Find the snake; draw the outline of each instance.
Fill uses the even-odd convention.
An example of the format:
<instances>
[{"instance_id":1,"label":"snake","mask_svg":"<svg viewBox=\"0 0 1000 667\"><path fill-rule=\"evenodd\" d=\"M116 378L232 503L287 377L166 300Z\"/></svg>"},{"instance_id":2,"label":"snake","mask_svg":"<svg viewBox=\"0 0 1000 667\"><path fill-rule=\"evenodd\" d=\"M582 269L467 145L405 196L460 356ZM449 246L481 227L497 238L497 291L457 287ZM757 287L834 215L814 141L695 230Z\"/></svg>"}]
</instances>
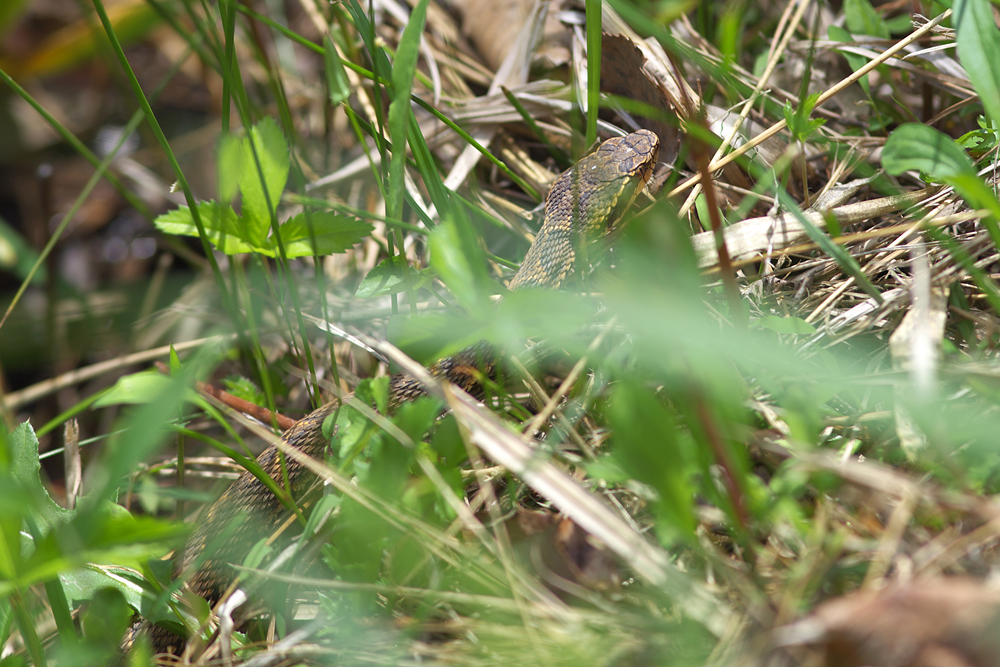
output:
<instances>
[{"instance_id":1,"label":"snake","mask_svg":"<svg viewBox=\"0 0 1000 667\"><path fill-rule=\"evenodd\" d=\"M573 273L581 246L614 230L625 212L650 179L658 156L659 138L646 129L607 140L558 177L551 186L545 202L543 222L517 272L508 283L508 290L540 288L559 289ZM214 605L237 578L232 563L242 563L253 545L276 532L287 519L289 511L267 487L250 472L245 472L223 493L198 522L180 554L175 567L176 576L187 579L187 589ZM485 345L477 345L434 363L428 369L432 377L458 385L476 397L482 398L481 380L495 363L495 353ZM342 401L335 398L299 420L280 437L285 444L312 458L322 458L331 442L323 433L323 422L340 408ZM298 461L281 457L273 444L257 458L260 468L281 486L286 475L292 497L300 498L315 477ZM180 653L185 641L165 628L140 621L123 641L126 650L140 634L148 635L155 653ZM406 374L393 374L389 386L389 410L425 394L424 388Z\"/></svg>"}]
</instances>

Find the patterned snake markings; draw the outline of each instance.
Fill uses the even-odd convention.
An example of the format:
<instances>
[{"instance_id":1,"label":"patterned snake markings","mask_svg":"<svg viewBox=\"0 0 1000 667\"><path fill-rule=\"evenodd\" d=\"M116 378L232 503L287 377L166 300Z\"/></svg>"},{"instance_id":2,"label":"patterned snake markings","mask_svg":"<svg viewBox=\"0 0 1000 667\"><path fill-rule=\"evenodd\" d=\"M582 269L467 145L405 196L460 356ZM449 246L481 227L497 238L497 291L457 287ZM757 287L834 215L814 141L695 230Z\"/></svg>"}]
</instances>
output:
<instances>
[{"instance_id":1,"label":"patterned snake markings","mask_svg":"<svg viewBox=\"0 0 1000 667\"><path fill-rule=\"evenodd\" d=\"M609 140L564 173L553 183L546 201L544 223L520 267L509 283L509 289L539 288L558 289L572 273L578 247L611 231L650 177L658 155L659 140L651 131L644 130ZM187 541L177 567L177 576L188 577L187 588L213 605L222 597L237 575L230 563L242 563L252 545L276 532L289 516L285 506L255 477L246 471L210 508ZM434 377L450 382L481 398L482 389L477 380L484 369L488 374L494 362L487 346L478 345L435 363L428 369ZM284 433L281 440L312 458L322 458L330 442L322 434L323 421L342 404L334 399L298 421ZM185 641L164 628L142 622L135 624L122 644L127 651L139 633L148 633L155 653L180 653ZM390 379L390 410L425 393L422 387L410 377L398 373ZM304 466L291 458L284 461L293 497L300 498L314 478ZM281 485L283 477L277 447L271 446L257 458L262 469Z\"/></svg>"}]
</instances>

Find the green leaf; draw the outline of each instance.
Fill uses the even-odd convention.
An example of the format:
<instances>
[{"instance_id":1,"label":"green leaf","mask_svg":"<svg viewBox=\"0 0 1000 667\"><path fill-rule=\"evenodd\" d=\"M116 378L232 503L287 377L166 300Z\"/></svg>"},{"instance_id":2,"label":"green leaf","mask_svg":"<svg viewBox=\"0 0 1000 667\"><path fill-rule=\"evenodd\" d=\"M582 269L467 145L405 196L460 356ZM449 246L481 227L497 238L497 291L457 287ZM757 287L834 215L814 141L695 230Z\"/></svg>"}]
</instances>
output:
<instances>
[{"instance_id":1,"label":"green leaf","mask_svg":"<svg viewBox=\"0 0 1000 667\"><path fill-rule=\"evenodd\" d=\"M887 39L890 35L888 27L880 15L867 0L844 0L844 10L847 28L851 33L866 35Z\"/></svg>"},{"instance_id":2,"label":"green leaf","mask_svg":"<svg viewBox=\"0 0 1000 667\"><path fill-rule=\"evenodd\" d=\"M390 217L400 218L402 214L407 133L411 114L410 94L416 74L416 67L419 54L419 44L425 23L428 0L420 0L414 8L400 40L392 72L393 98L389 109L388 124L394 149L391 157L386 195L387 201L387 212Z\"/></svg>"},{"instance_id":3,"label":"green leaf","mask_svg":"<svg viewBox=\"0 0 1000 667\"><path fill-rule=\"evenodd\" d=\"M264 247L269 230L272 212L277 206L288 178L289 168L289 151L283 133L275 121L268 117L257 123L243 140L241 147L239 181L243 207L242 214L246 226L244 232L246 240L254 246ZM261 164L259 171L254 154L254 148Z\"/></svg>"},{"instance_id":4,"label":"green leaf","mask_svg":"<svg viewBox=\"0 0 1000 667\"><path fill-rule=\"evenodd\" d=\"M83 649L106 664L112 664L120 657L119 644L123 635L131 624L134 613L120 594L113 590L107 588L94 591L88 599L90 603L80 617L80 623L86 640ZM62 655L57 664L82 664L73 658L79 649L75 644L63 643L58 649ZM99 664L96 659L90 664Z\"/></svg>"},{"instance_id":5,"label":"green leaf","mask_svg":"<svg viewBox=\"0 0 1000 667\"><path fill-rule=\"evenodd\" d=\"M342 61L328 32L324 37L324 58L328 88L331 102L335 105L341 104L348 99L351 93L350 85Z\"/></svg>"},{"instance_id":6,"label":"green leaf","mask_svg":"<svg viewBox=\"0 0 1000 667\"><path fill-rule=\"evenodd\" d=\"M24 422L14 429L9 438L12 465L11 470L12 477L20 484L23 497L33 499L35 504L30 505L33 515L44 520L44 529L69 521L76 513L63 508L53 500L41 482L38 442L30 423Z\"/></svg>"},{"instance_id":7,"label":"green leaf","mask_svg":"<svg viewBox=\"0 0 1000 667\"><path fill-rule=\"evenodd\" d=\"M88 565L61 573L59 577L67 597L71 602L74 608L93 597L99 590L112 588L122 593L127 603L134 609L152 608L157 596L143 587L137 574L129 569L118 566L105 566Z\"/></svg>"},{"instance_id":8,"label":"green leaf","mask_svg":"<svg viewBox=\"0 0 1000 667\"><path fill-rule=\"evenodd\" d=\"M957 144L974 156L978 157L984 155L996 147L998 139L998 133L992 130L983 128L971 131L964 134L956 140Z\"/></svg>"},{"instance_id":9,"label":"green leaf","mask_svg":"<svg viewBox=\"0 0 1000 667\"><path fill-rule=\"evenodd\" d=\"M429 284L432 279L428 274L407 267L405 257L397 255L385 259L372 269L362 281L358 288L355 296L362 298L369 298L402 292L407 289L407 279L411 289ZM407 270L410 275L406 277Z\"/></svg>"},{"instance_id":10,"label":"green leaf","mask_svg":"<svg viewBox=\"0 0 1000 667\"><path fill-rule=\"evenodd\" d=\"M453 214L445 218L440 225L433 230L429 238L429 245L431 253L431 265L466 310L473 311L488 307L488 286L492 282L486 272L486 263L482 250L468 221Z\"/></svg>"},{"instance_id":11,"label":"green leaf","mask_svg":"<svg viewBox=\"0 0 1000 667\"><path fill-rule=\"evenodd\" d=\"M416 316L398 316L390 319L387 332L387 338L409 356L422 363L429 363L454 353L483 339L488 333L488 329L483 319L455 314L430 313Z\"/></svg>"},{"instance_id":12,"label":"green leaf","mask_svg":"<svg viewBox=\"0 0 1000 667\"><path fill-rule=\"evenodd\" d=\"M0 218L0 270L11 273L22 281L31 273L31 269L37 261L38 254L18 231L8 224L4 219ZM46 275L44 271L34 273L31 285L41 285L45 283Z\"/></svg>"},{"instance_id":13,"label":"green leaf","mask_svg":"<svg viewBox=\"0 0 1000 667\"><path fill-rule=\"evenodd\" d=\"M822 125L826 122L821 119L809 119L818 99L819 95L815 93L806 97L793 112L790 101L785 103L783 110L786 122L793 139L800 140L805 140Z\"/></svg>"},{"instance_id":14,"label":"green leaf","mask_svg":"<svg viewBox=\"0 0 1000 667\"><path fill-rule=\"evenodd\" d=\"M217 170L218 189L220 202L231 203L239 188L239 182L241 167L242 140L238 136L231 134L227 134L222 137L219 147Z\"/></svg>"},{"instance_id":15,"label":"green leaf","mask_svg":"<svg viewBox=\"0 0 1000 667\"><path fill-rule=\"evenodd\" d=\"M134 405L147 403L157 399L160 395L171 383L170 378L154 370L135 373L121 377L110 390L102 395L94 404L95 409L114 405L129 404Z\"/></svg>"},{"instance_id":16,"label":"green leaf","mask_svg":"<svg viewBox=\"0 0 1000 667\"><path fill-rule=\"evenodd\" d=\"M903 124L894 131L886 142L882 156L882 165L889 174L897 175L910 170L920 170L953 186L960 195L974 208L983 208L990 211L993 219L987 219L983 221L995 243L1000 247L1000 230L996 230L996 220L1000 218L1000 204L996 196L977 173L972 161L953 139L934 129L921 124Z\"/></svg>"},{"instance_id":17,"label":"green leaf","mask_svg":"<svg viewBox=\"0 0 1000 667\"><path fill-rule=\"evenodd\" d=\"M781 334L814 334L817 329L803 319L795 317L764 316L752 322L752 326L768 329Z\"/></svg>"},{"instance_id":18,"label":"green leaf","mask_svg":"<svg viewBox=\"0 0 1000 667\"><path fill-rule=\"evenodd\" d=\"M267 401L264 395L253 381L243 376L231 376L224 379L225 390L229 393L239 398L258 405L265 405Z\"/></svg>"},{"instance_id":19,"label":"green leaf","mask_svg":"<svg viewBox=\"0 0 1000 667\"><path fill-rule=\"evenodd\" d=\"M145 460L172 432L170 425L175 421L185 400L190 396L195 371L207 362L210 353L205 352L187 362L181 372L168 378L161 386L161 390L146 403L125 410L113 429L115 433L105 444L100 465L94 466L89 480L91 491L79 504L80 511L96 511L95 505L103 499L114 499L120 484L126 479L138 461Z\"/></svg>"},{"instance_id":20,"label":"green leaf","mask_svg":"<svg viewBox=\"0 0 1000 667\"><path fill-rule=\"evenodd\" d=\"M180 360L175 349L171 344L170 349L170 357L169 362L170 370L172 375L179 373L182 369L182 365Z\"/></svg>"},{"instance_id":21,"label":"green leaf","mask_svg":"<svg viewBox=\"0 0 1000 667\"><path fill-rule=\"evenodd\" d=\"M921 171L942 179L947 179L962 174L976 174L972 162L950 137L925 125L910 122L901 126L894 131L887 141L882 154L882 165L890 175L899 175L906 171L915 170Z\"/></svg>"},{"instance_id":22,"label":"green leaf","mask_svg":"<svg viewBox=\"0 0 1000 667\"><path fill-rule=\"evenodd\" d=\"M854 43L856 40L850 32L839 26L830 26L828 29L828 35L831 40L848 43ZM845 51L840 51L851 68L855 72L868 63L868 59L858 54ZM858 82L866 94L870 96L870 73L861 78Z\"/></svg>"},{"instance_id":23,"label":"green leaf","mask_svg":"<svg viewBox=\"0 0 1000 667\"><path fill-rule=\"evenodd\" d=\"M37 439L28 423L19 426L7 439L13 463L8 477L0 485L0 526L3 530L0 542L5 548L0 549L0 597L17 588L48 582L88 561L146 557L155 552L162 553L165 542L173 540L185 529L181 526L150 518L135 519L119 506L101 500L93 493L82 497L79 508L73 511L62 508L50 497L41 481ZM9 530L15 523L21 534Z\"/></svg>"},{"instance_id":24,"label":"green leaf","mask_svg":"<svg viewBox=\"0 0 1000 667\"><path fill-rule=\"evenodd\" d=\"M608 410L608 417L613 427L614 439L614 461L634 479L652 487L660 496L654 507L658 516L660 539L668 543L680 538L693 539L697 523L695 519L693 490L689 482L689 467L684 464L689 457L682 442L683 435L674 418L649 391L636 383L624 381L618 385Z\"/></svg>"},{"instance_id":25,"label":"green leaf","mask_svg":"<svg viewBox=\"0 0 1000 667\"><path fill-rule=\"evenodd\" d=\"M1000 125L1000 33L995 22L989 0L956 0L953 7L955 25L957 32L957 44L960 60L981 100L987 116L996 123Z\"/></svg>"},{"instance_id":26,"label":"green leaf","mask_svg":"<svg viewBox=\"0 0 1000 667\"><path fill-rule=\"evenodd\" d=\"M300 213L281 225L280 233L287 258L310 256L320 256L343 252L360 242L373 231L372 225L358 219L329 212ZM272 241L268 243L274 255L277 251L277 244Z\"/></svg>"},{"instance_id":27,"label":"green leaf","mask_svg":"<svg viewBox=\"0 0 1000 667\"><path fill-rule=\"evenodd\" d=\"M259 250L252 245L244 229L246 229L231 207L211 201L198 203L198 210L209 241L219 250L229 255ZM193 236L198 238L199 234L188 207L182 206L174 210L159 216L154 221L154 225L165 234Z\"/></svg>"}]
</instances>

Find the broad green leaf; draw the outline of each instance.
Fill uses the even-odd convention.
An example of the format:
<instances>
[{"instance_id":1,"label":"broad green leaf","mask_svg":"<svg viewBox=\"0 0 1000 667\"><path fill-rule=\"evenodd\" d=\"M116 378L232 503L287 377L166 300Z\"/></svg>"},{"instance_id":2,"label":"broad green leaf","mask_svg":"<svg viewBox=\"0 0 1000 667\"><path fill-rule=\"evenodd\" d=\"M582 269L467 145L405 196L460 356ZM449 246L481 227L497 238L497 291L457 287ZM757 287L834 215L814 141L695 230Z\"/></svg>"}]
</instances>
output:
<instances>
[{"instance_id":1,"label":"broad green leaf","mask_svg":"<svg viewBox=\"0 0 1000 667\"><path fill-rule=\"evenodd\" d=\"M254 251L255 247L250 244L241 220L229 206L210 201L198 203L198 211L210 242L219 250L229 255ZM199 236L197 228L194 223L189 209L185 205L155 218L154 225L163 233L176 235Z\"/></svg>"},{"instance_id":2,"label":"broad green leaf","mask_svg":"<svg viewBox=\"0 0 1000 667\"><path fill-rule=\"evenodd\" d=\"M81 497L81 509L71 511L60 507L49 495L41 482L37 440L29 424L24 423L8 437L12 459L11 478L5 481L0 494L0 509L5 537L9 535L10 521L24 522L20 540L12 543L5 538L7 549L0 549L0 597L16 588L52 581L59 575L66 573L88 561L129 558L133 560L163 551L163 545L183 532L183 527L147 517L135 519L119 506L98 500L92 495ZM16 555L8 548L20 541Z\"/></svg>"},{"instance_id":3,"label":"broad green leaf","mask_svg":"<svg viewBox=\"0 0 1000 667\"><path fill-rule=\"evenodd\" d=\"M623 381L617 387L608 410L608 417L613 427L614 439L613 457L616 463L634 479L653 488L659 496L654 508L658 517L660 539L668 543L680 538L692 540L697 523L693 512L694 496L689 480L689 457L681 440L686 437L671 415L646 388L629 381Z\"/></svg>"},{"instance_id":4,"label":"broad green leaf","mask_svg":"<svg viewBox=\"0 0 1000 667\"><path fill-rule=\"evenodd\" d=\"M390 105L388 123L394 148L389 167L389 175L386 194L388 216L396 218L401 218L404 196L404 176L407 136L411 113L410 95L416 74L416 67L419 54L419 45L425 22L428 0L420 0L414 8L401 37L392 70L393 99Z\"/></svg>"},{"instance_id":5,"label":"broad green leaf","mask_svg":"<svg viewBox=\"0 0 1000 667\"><path fill-rule=\"evenodd\" d=\"M81 648L91 661L89 664L114 664L120 657L119 645L124 634L131 624L134 611L117 591L105 588L95 591L88 599L89 603L86 609L78 616L79 624L83 631L84 641L79 647L75 641L61 643L56 652L56 664L65 665L77 665L88 664L78 659Z\"/></svg>"},{"instance_id":6,"label":"broad green leaf","mask_svg":"<svg viewBox=\"0 0 1000 667\"><path fill-rule=\"evenodd\" d=\"M143 617L154 622L166 620L176 622L176 616L168 607L156 604L159 596L144 585L141 577L135 570L115 565L97 565L90 564L60 574L59 577L67 597L72 603L74 608L91 599L100 590L110 588L119 591L131 607L142 612Z\"/></svg>"},{"instance_id":7,"label":"broad green leaf","mask_svg":"<svg viewBox=\"0 0 1000 667\"><path fill-rule=\"evenodd\" d=\"M1000 247L1000 232L996 226L996 220L1000 218L1000 205L995 194L978 175L971 160L953 139L934 129L921 124L903 124L887 139L882 156L883 167L889 174L897 175L909 170L917 170L924 172L953 186L960 195L974 208L984 208L991 212L992 218L983 221L996 244Z\"/></svg>"},{"instance_id":8,"label":"broad green leaf","mask_svg":"<svg viewBox=\"0 0 1000 667\"><path fill-rule=\"evenodd\" d=\"M256 124L243 140L241 146L239 183L242 196L242 217L246 225L244 233L246 240L254 246L263 247L269 231L272 211L277 207L288 177L289 169L289 150L282 131L273 119L266 118ZM255 160L255 150L260 162L260 171Z\"/></svg>"},{"instance_id":9,"label":"broad green leaf","mask_svg":"<svg viewBox=\"0 0 1000 667\"><path fill-rule=\"evenodd\" d=\"M429 283L431 279L428 275L407 266L404 257L397 255L385 259L372 269L362 281L357 290L356 296L362 298L369 298L402 292L407 289L407 279L411 288L420 287ZM403 272L409 272L408 276Z\"/></svg>"},{"instance_id":10,"label":"broad green leaf","mask_svg":"<svg viewBox=\"0 0 1000 667\"><path fill-rule=\"evenodd\" d=\"M987 116L995 123L1000 124L1000 33L994 19L995 8L991 9L990 0L956 0L953 7L955 25L957 32L957 44L960 60L981 100Z\"/></svg>"},{"instance_id":11,"label":"broad green leaf","mask_svg":"<svg viewBox=\"0 0 1000 667\"><path fill-rule=\"evenodd\" d=\"M429 313L416 316L399 316L391 318L387 330L387 338L409 356L422 363L429 363L457 352L484 339L489 332L487 323L480 319L464 315L437 313Z\"/></svg>"},{"instance_id":12,"label":"broad green leaf","mask_svg":"<svg viewBox=\"0 0 1000 667\"><path fill-rule=\"evenodd\" d=\"M350 85L342 61L328 32L324 37L324 58L327 82L331 102L335 105L340 104L348 99L351 93Z\"/></svg>"},{"instance_id":13,"label":"broad green leaf","mask_svg":"<svg viewBox=\"0 0 1000 667\"><path fill-rule=\"evenodd\" d=\"M486 262L481 248L467 220L457 220L457 214L446 217L430 234L429 243L431 254L431 265L466 310L474 311L488 306L488 286L491 281L486 272Z\"/></svg>"},{"instance_id":14,"label":"broad green leaf","mask_svg":"<svg viewBox=\"0 0 1000 667\"><path fill-rule=\"evenodd\" d=\"M832 25L828 29L828 35L831 40L848 43L853 43L856 41L850 32L839 26ZM868 59L858 54L845 51L840 51L853 71L856 71L868 63ZM861 78L858 82L866 94L870 94L870 73Z\"/></svg>"},{"instance_id":15,"label":"broad green leaf","mask_svg":"<svg viewBox=\"0 0 1000 667\"><path fill-rule=\"evenodd\" d=\"M95 409L112 405L127 404L135 405L147 403L157 398L171 382L170 378L155 371L145 371L121 377L110 390L101 396L94 404Z\"/></svg>"},{"instance_id":16,"label":"broad green leaf","mask_svg":"<svg viewBox=\"0 0 1000 667\"><path fill-rule=\"evenodd\" d=\"M404 402L392 418L393 422L415 442L419 442L429 430L442 410L441 402L436 399L424 396L414 401Z\"/></svg>"},{"instance_id":17,"label":"broad green leaf","mask_svg":"<svg viewBox=\"0 0 1000 667\"><path fill-rule=\"evenodd\" d=\"M868 0L845 0L844 5L845 20L848 30L853 34L860 34L889 39L890 34L888 27L880 15Z\"/></svg>"},{"instance_id":18,"label":"broad green leaf","mask_svg":"<svg viewBox=\"0 0 1000 667\"><path fill-rule=\"evenodd\" d=\"M557 347L571 346L576 338L574 331L595 322L595 303L582 297L572 296L550 290L534 290L520 290L509 293L494 311L490 311L487 316L491 325L487 338L499 346L506 346L527 337L535 337L547 339Z\"/></svg>"},{"instance_id":19,"label":"broad green leaf","mask_svg":"<svg viewBox=\"0 0 1000 667\"><path fill-rule=\"evenodd\" d=\"M287 258L309 256L320 256L343 252L360 242L371 233L373 227L369 223L350 217L328 212L316 212L308 214L304 213L295 216L281 225L280 232ZM268 242L273 254L277 252L277 243Z\"/></svg>"},{"instance_id":20,"label":"broad green leaf","mask_svg":"<svg viewBox=\"0 0 1000 667\"><path fill-rule=\"evenodd\" d=\"M801 318L795 317L781 317L768 315L760 318L752 322L752 326L764 328L783 334L810 334L815 333L816 329L810 324Z\"/></svg>"},{"instance_id":21,"label":"broad green leaf","mask_svg":"<svg viewBox=\"0 0 1000 667\"><path fill-rule=\"evenodd\" d=\"M974 174L975 170L970 159L952 139L940 132L922 124L910 123L901 126L894 131L887 141L882 154L882 165L890 175L897 175L910 170L916 170L928 173L937 178L946 179L962 174Z\"/></svg>"},{"instance_id":22,"label":"broad green leaf","mask_svg":"<svg viewBox=\"0 0 1000 667\"><path fill-rule=\"evenodd\" d=\"M222 137L219 146L217 173L219 200L230 205L239 188L239 181L241 170L242 141L237 135L227 134Z\"/></svg>"},{"instance_id":23,"label":"broad green leaf","mask_svg":"<svg viewBox=\"0 0 1000 667\"><path fill-rule=\"evenodd\" d=\"M206 352L187 362L183 370L176 375L169 377L158 393L149 402L125 410L113 428L114 433L105 444L100 465L93 467L93 473L89 479L90 492L81 500L79 511L99 511L95 505L105 499L115 499L120 484L125 481L138 462L147 459L156 448L160 446L172 431L171 425L177 418L194 382L194 371L203 365L210 355Z\"/></svg>"}]
</instances>

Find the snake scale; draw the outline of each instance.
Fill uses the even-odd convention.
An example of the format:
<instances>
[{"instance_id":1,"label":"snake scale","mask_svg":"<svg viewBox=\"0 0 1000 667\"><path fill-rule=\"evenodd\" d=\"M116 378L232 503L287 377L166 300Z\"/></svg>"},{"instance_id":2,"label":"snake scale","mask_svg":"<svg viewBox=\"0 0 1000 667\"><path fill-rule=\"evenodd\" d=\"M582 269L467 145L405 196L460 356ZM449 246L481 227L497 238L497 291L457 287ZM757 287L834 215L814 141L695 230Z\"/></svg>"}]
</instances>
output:
<instances>
[{"instance_id":1,"label":"snake scale","mask_svg":"<svg viewBox=\"0 0 1000 667\"><path fill-rule=\"evenodd\" d=\"M558 289L572 272L579 244L600 237L612 229L650 177L658 155L659 140L651 131L643 130L608 140L556 179L546 199L544 221L521 266L508 285L510 290L530 288ZM219 600L236 577L231 563L241 563L254 543L274 533L288 517L286 508L256 477L246 472L210 507L186 543L176 568L177 576L186 577L188 589L213 604ZM336 399L315 410L288 429L281 437L287 444L314 458L322 458L330 442L322 434L323 421L341 405ZM457 384L476 396L482 393L477 380L484 366L484 346L475 346L428 367L434 377ZM399 373L390 380L390 409L425 392L413 379ZM139 630L148 633L155 652L178 652L184 641L161 627ZM293 497L301 497L313 477L302 465L290 459L284 461ZM277 448L272 445L257 458L261 468L281 485L282 475ZM125 642L129 646L136 635L135 630ZM219 539L228 529L233 531L224 539ZM493 363L492 359L485 359L487 367Z\"/></svg>"}]
</instances>

